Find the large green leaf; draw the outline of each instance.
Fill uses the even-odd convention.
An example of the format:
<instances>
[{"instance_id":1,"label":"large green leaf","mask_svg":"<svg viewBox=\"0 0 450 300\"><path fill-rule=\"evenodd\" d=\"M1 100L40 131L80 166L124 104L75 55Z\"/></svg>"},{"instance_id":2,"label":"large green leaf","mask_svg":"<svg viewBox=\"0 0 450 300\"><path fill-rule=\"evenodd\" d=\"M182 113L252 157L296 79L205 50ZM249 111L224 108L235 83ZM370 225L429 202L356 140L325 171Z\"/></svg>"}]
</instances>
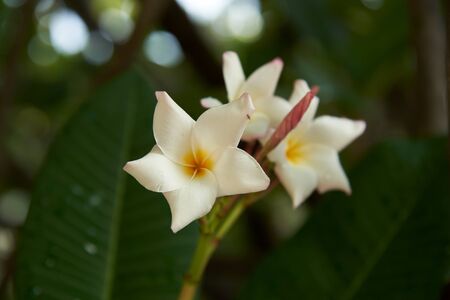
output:
<instances>
[{"instance_id":1,"label":"large green leaf","mask_svg":"<svg viewBox=\"0 0 450 300\"><path fill-rule=\"evenodd\" d=\"M333 193L324 197L305 226L289 241L282 246L260 265L244 290L241 299L425 299L438 299L439 289L443 282L447 248L449 244L449 222L450 216L448 163L446 159L446 147L444 141L426 142L392 142L378 147L350 175L354 196L348 197L340 193Z\"/></svg>"},{"instance_id":2,"label":"large green leaf","mask_svg":"<svg viewBox=\"0 0 450 300\"><path fill-rule=\"evenodd\" d=\"M147 191L121 169L127 160L139 158L148 152L153 144L151 123L155 99L147 83L134 73L130 73L112 82L93 95L65 128L52 146L46 163L36 185L28 218L20 238L16 287L18 299L30 299L34 297L44 299L174 299L180 286L182 276L196 241L197 229L192 226L175 235L170 230L170 212L161 195Z\"/></svg>"},{"instance_id":3,"label":"large green leaf","mask_svg":"<svg viewBox=\"0 0 450 300\"><path fill-rule=\"evenodd\" d=\"M305 78L321 85L324 92L332 88L335 94L330 96L346 99L356 91L376 86L374 92L378 94L388 84L402 75L411 71L411 65L409 23L408 8L407 1L399 0L381 1L381 6L377 9L370 9L364 6L362 2L376 2L372 1L309 0L283 0L277 2L298 33L302 42L299 52L297 48L293 54L298 58L297 66L298 72ZM324 74L314 74L324 68L328 70Z\"/></svg>"}]
</instances>

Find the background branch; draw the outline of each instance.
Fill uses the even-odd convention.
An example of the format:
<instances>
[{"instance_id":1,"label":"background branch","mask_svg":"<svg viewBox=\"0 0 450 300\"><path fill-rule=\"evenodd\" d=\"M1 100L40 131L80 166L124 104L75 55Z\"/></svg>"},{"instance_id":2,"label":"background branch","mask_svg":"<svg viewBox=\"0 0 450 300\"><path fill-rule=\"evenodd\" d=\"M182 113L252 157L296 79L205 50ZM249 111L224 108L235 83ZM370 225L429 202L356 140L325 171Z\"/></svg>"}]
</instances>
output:
<instances>
[{"instance_id":1,"label":"background branch","mask_svg":"<svg viewBox=\"0 0 450 300\"><path fill-rule=\"evenodd\" d=\"M4 144L8 130L8 126L13 103L18 87L18 83L19 69L18 71L19 62L24 54L26 46L30 36L33 22L33 14L36 1L29 0L21 7L12 11L16 26L11 26L12 30L7 40L1 42L11 42L4 58L4 64L1 71L0 102L0 182L10 174L10 167L15 165L8 161L5 146Z\"/></svg>"},{"instance_id":2,"label":"background branch","mask_svg":"<svg viewBox=\"0 0 450 300\"><path fill-rule=\"evenodd\" d=\"M170 1L170 5L166 13L162 19L162 26L177 37L184 51L184 54L198 74L205 82L211 85L223 85L222 72L220 63L210 50L207 44L187 15L185 11L174 1Z\"/></svg>"},{"instance_id":3,"label":"background branch","mask_svg":"<svg viewBox=\"0 0 450 300\"><path fill-rule=\"evenodd\" d=\"M416 134L439 133L444 133L447 129L447 123L445 93L445 28L442 14L440 8L440 1L436 0L410 0L409 4L413 29L412 32L415 45L417 61L416 94L416 100L413 108L414 112L410 121L411 131Z\"/></svg>"},{"instance_id":4,"label":"background branch","mask_svg":"<svg viewBox=\"0 0 450 300\"><path fill-rule=\"evenodd\" d=\"M86 0L64 0L65 4L70 8L77 12L91 31L93 31L98 30L98 26L97 22L95 18L92 14L90 9L89 4Z\"/></svg>"},{"instance_id":5,"label":"background branch","mask_svg":"<svg viewBox=\"0 0 450 300\"><path fill-rule=\"evenodd\" d=\"M99 71L94 78L93 83L95 86L103 83L125 70L131 65L151 27L156 25L165 11L169 3L168 1L142 0L138 2L141 6L137 9L140 13L136 21L134 30L127 42L121 45L117 45L113 56L110 62Z\"/></svg>"}]
</instances>

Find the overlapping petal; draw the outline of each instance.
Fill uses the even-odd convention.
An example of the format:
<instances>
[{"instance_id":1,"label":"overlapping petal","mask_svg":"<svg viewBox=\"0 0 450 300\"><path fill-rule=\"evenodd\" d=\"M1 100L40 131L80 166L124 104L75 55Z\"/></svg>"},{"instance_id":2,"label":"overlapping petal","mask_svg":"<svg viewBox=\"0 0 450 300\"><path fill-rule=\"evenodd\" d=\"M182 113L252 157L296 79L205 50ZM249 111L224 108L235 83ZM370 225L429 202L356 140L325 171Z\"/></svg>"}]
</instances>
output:
<instances>
[{"instance_id":1,"label":"overlapping petal","mask_svg":"<svg viewBox=\"0 0 450 300\"><path fill-rule=\"evenodd\" d=\"M290 196L293 202L293 206L297 207L313 192L317 185L318 177L314 169L308 166L301 165L297 166L292 165L287 162L283 163L275 165L275 172L281 182Z\"/></svg>"},{"instance_id":2,"label":"overlapping petal","mask_svg":"<svg viewBox=\"0 0 450 300\"><path fill-rule=\"evenodd\" d=\"M267 154L269 155L267 155L270 161L281 164L285 162L286 162L286 146L288 137L287 137L279 143L272 151Z\"/></svg>"},{"instance_id":3,"label":"overlapping petal","mask_svg":"<svg viewBox=\"0 0 450 300\"><path fill-rule=\"evenodd\" d=\"M314 169L318 176L318 190L322 193L331 190L341 190L349 194L351 193L350 185L347 177L342 167L336 150L327 146L316 144L309 144L301 148L305 156L305 163Z\"/></svg>"},{"instance_id":4,"label":"overlapping petal","mask_svg":"<svg viewBox=\"0 0 450 300\"><path fill-rule=\"evenodd\" d=\"M296 105L310 90L309 86L305 80L304 80L299 79L294 81L294 84L293 91L289 99L289 103L290 102L292 106Z\"/></svg>"},{"instance_id":5,"label":"overlapping petal","mask_svg":"<svg viewBox=\"0 0 450 300\"><path fill-rule=\"evenodd\" d=\"M217 162L213 172L217 179L219 188L218 195L219 196L248 193L264 190L268 187L270 180L256 160L246 152L240 149L232 147L228 147L222 154Z\"/></svg>"},{"instance_id":6,"label":"overlapping petal","mask_svg":"<svg viewBox=\"0 0 450 300\"><path fill-rule=\"evenodd\" d=\"M321 144L329 146L339 151L346 147L350 143L364 132L366 125L364 121L354 121L349 119L329 116L322 116L315 119L312 123L307 133L306 138L309 142Z\"/></svg>"},{"instance_id":7,"label":"overlapping petal","mask_svg":"<svg viewBox=\"0 0 450 300\"><path fill-rule=\"evenodd\" d=\"M283 63L281 59L277 58L272 61L260 67L252 73L242 86L240 92L248 92L252 97L256 103L261 99L272 97L274 93L276 87L283 67Z\"/></svg>"},{"instance_id":8,"label":"overlapping petal","mask_svg":"<svg viewBox=\"0 0 450 300\"><path fill-rule=\"evenodd\" d=\"M250 118L249 122L248 122L243 134L242 139L246 141L251 141L259 138L264 136L267 132L269 128L270 124L270 120L265 114L258 112L254 112L250 117Z\"/></svg>"},{"instance_id":9,"label":"overlapping petal","mask_svg":"<svg viewBox=\"0 0 450 300\"><path fill-rule=\"evenodd\" d=\"M192 130L193 143L194 147L205 150L210 153L222 150L230 146L236 147L240 140L246 126L254 110L251 98L248 94L244 94L237 100L224 105L212 108L206 111L199 117Z\"/></svg>"},{"instance_id":10,"label":"overlapping petal","mask_svg":"<svg viewBox=\"0 0 450 300\"><path fill-rule=\"evenodd\" d=\"M169 204L172 216L171 228L174 233L185 227L193 221L202 217L210 211L214 203L217 196L218 187L216 178L213 173L207 170L204 170L201 176L197 176L190 181L187 185L177 190L165 193L164 194Z\"/></svg>"},{"instance_id":11,"label":"overlapping petal","mask_svg":"<svg viewBox=\"0 0 450 300\"><path fill-rule=\"evenodd\" d=\"M289 102L282 98L277 96L273 96L273 97L260 101L256 104L258 111L262 112L269 118L270 122L270 127L275 128L280 124L284 117L288 114L292 107Z\"/></svg>"},{"instance_id":12,"label":"overlapping petal","mask_svg":"<svg viewBox=\"0 0 450 300\"><path fill-rule=\"evenodd\" d=\"M145 156L137 160L128 162L123 169L135 178L141 185L150 190L156 192L166 192L178 189L185 185L190 181L190 177L183 171L183 166L175 163L162 154L152 151Z\"/></svg>"},{"instance_id":13,"label":"overlapping petal","mask_svg":"<svg viewBox=\"0 0 450 300\"><path fill-rule=\"evenodd\" d=\"M190 149L191 145L191 134L192 128L195 122L184 110L180 108L166 92L156 92L156 96L158 100L155 110L153 122L153 126L154 136L157 144L161 149L162 152L173 161L180 163L183 163L183 159L187 149Z\"/></svg>"},{"instance_id":14,"label":"overlapping petal","mask_svg":"<svg viewBox=\"0 0 450 300\"><path fill-rule=\"evenodd\" d=\"M223 54L223 74L225 82L228 98L229 102L235 100L240 96L239 92L241 87L245 80L245 76L242 67L241 63L238 56L235 52L229 51Z\"/></svg>"},{"instance_id":15,"label":"overlapping petal","mask_svg":"<svg viewBox=\"0 0 450 300\"><path fill-rule=\"evenodd\" d=\"M211 97L201 98L200 102L202 106L203 107L208 109L211 108L219 106L223 104L221 101L215 98Z\"/></svg>"},{"instance_id":16,"label":"overlapping petal","mask_svg":"<svg viewBox=\"0 0 450 300\"><path fill-rule=\"evenodd\" d=\"M293 92L289 98L289 102L292 106L292 107L296 105L306 94L306 93L310 91L310 89L306 81L302 80L296 80L294 83L294 87ZM316 113L318 107L319 101L318 97L314 97L311 102L306 112L303 116L302 119L302 123L306 124L310 122L314 117Z\"/></svg>"}]
</instances>

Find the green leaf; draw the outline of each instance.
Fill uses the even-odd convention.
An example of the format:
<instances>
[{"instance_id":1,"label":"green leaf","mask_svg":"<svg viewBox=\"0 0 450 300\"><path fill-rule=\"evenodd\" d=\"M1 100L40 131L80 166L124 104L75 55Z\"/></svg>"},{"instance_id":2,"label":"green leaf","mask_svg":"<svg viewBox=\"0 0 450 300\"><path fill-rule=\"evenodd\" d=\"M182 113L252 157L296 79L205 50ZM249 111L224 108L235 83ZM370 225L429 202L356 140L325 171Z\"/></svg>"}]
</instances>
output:
<instances>
[{"instance_id":1,"label":"green leaf","mask_svg":"<svg viewBox=\"0 0 450 300\"><path fill-rule=\"evenodd\" d=\"M450 240L449 231L450 209L449 205L448 170L445 141L417 142L398 141L387 143L376 148L350 175L354 196L347 197L341 193L331 193L324 196L306 225L291 239L274 252L259 266L243 291L240 299L425 299L438 299L445 272L446 257Z\"/></svg>"},{"instance_id":2,"label":"green leaf","mask_svg":"<svg viewBox=\"0 0 450 300\"><path fill-rule=\"evenodd\" d=\"M169 299L174 299L180 287L182 277L196 242L197 228L193 225L175 235L170 231L170 211L162 195L147 191L121 169L125 162L146 155L153 145L151 124L155 99L149 85L133 72L117 79L101 89L88 101L66 126L51 148L48 158L36 185L28 218L20 238L16 284L16 293L19 299Z\"/></svg>"},{"instance_id":3,"label":"green leaf","mask_svg":"<svg viewBox=\"0 0 450 300\"><path fill-rule=\"evenodd\" d=\"M407 2L402 0L378 1L382 5L377 9L369 9L360 1L320 0L284 0L276 2L280 7L297 32L301 42L295 51L297 70L303 78L321 85L323 91L333 89L332 99L338 97L344 99L356 91L366 92L370 89L373 94L379 94L383 90L388 88L392 81L400 80L410 73L412 65L410 44L408 42L410 35L408 8ZM328 72L321 74L318 70L326 68Z\"/></svg>"}]
</instances>

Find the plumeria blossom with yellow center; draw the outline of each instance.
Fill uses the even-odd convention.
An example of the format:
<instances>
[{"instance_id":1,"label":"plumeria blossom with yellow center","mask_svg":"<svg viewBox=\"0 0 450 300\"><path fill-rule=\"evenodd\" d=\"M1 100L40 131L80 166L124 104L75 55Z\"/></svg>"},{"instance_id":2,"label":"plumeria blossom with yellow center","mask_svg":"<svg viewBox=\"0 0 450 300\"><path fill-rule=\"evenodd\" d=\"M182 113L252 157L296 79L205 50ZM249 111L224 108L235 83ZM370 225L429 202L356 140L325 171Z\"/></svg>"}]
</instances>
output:
<instances>
[{"instance_id":1,"label":"plumeria blossom with yellow center","mask_svg":"<svg viewBox=\"0 0 450 300\"><path fill-rule=\"evenodd\" d=\"M155 192L162 192L167 200L172 214L172 220L171 229L176 232L195 220L207 214L211 209L217 197L229 195L257 192L267 188L270 180L255 159L244 151L237 147L246 126L255 109L249 94L244 94L235 101L208 110L201 115L196 122L181 108L174 101L166 92L156 92L158 102L154 112L153 128L156 145L148 154L141 158L127 163L124 169L146 188Z\"/></svg>"},{"instance_id":2,"label":"plumeria blossom with yellow center","mask_svg":"<svg viewBox=\"0 0 450 300\"><path fill-rule=\"evenodd\" d=\"M342 190L350 195L351 191L349 182L339 160L338 153L356 138L362 134L366 126L365 121L355 121L345 118L326 116L314 117L319 101L318 97L314 97L309 107L298 124L278 145L275 149L268 154L268 158L275 163L274 171L292 199L294 207L299 206L316 188L321 193L331 190ZM289 101L293 107L310 89L304 80L296 80L294 87L294 91Z\"/></svg>"},{"instance_id":3,"label":"plumeria blossom with yellow center","mask_svg":"<svg viewBox=\"0 0 450 300\"><path fill-rule=\"evenodd\" d=\"M270 62L260 67L256 70L246 79L241 63L238 56L235 52L228 51L223 54L223 73L227 92L228 100L231 102L237 99L244 92L249 93L252 98L256 111L252 116L250 121L243 135L243 140L249 141L264 137L270 129L278 126L281 121L291 108L288 102L284 99L274 95L275 90L284 64L280 58L276 58ZM209 97L201 100L202 105L206 108L214 107L222 104L219 100Z\"/></svg>"}]
</instances>

